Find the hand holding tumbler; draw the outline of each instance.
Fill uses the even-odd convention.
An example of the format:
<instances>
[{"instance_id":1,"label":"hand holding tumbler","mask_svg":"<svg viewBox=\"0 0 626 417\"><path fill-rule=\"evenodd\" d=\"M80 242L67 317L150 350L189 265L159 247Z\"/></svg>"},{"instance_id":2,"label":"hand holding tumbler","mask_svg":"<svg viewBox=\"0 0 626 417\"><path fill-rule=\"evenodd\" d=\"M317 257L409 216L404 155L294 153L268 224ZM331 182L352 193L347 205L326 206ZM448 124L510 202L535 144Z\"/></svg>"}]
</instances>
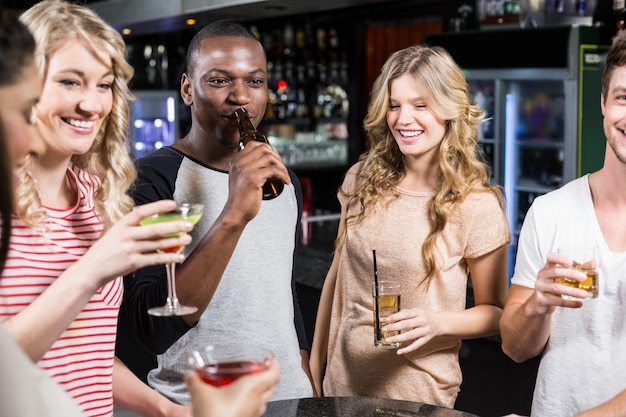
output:
<instances>
[{"instance_id":1,"label":"hand holding tumbler","mask_svg":"<svg viewBox=\"0 0 626 417\"><path fill-rule=\"evenodd\" d=\"M598 269L599 263L598 250L595 245L570 245L557 248L558 253L568 257L572 260L572 264L570 268L584 272L588 278L582 281L573 280L562 277L555 279L558 283L587 291L587 299L597 298L599 293L598 276ZM565 295L561 295L563 299L575 300L579 299Z\"/></svg>"}]
</instances>

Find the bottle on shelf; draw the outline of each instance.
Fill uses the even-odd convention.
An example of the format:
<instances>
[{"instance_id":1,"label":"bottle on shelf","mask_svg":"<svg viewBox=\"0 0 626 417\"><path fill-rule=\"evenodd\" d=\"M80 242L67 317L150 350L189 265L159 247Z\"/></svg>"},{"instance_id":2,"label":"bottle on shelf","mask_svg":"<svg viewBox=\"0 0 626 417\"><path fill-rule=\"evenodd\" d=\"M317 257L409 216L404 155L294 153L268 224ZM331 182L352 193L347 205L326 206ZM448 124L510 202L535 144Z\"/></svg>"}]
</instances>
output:
<instances>
[{"instance_id":1,"label":"bottle on shelf","mask_svg":"<svg viewBox=\"0 0 626 417\"><path fill-rule=\"evenodd\" d=\"M327 86L327 68L325 62L321 61L317 66L318 70L317 90L316 95L316 100L314 112L314 117L317 119L326 118L330 118L330 108L328 104L329 100L325 90Z\"/></svg>"},{"instance_id":2,"label":"bottle on shelf","mask_svg":"<svg viewBox=\"0 0 626 417\"><path fill-rule=\"evenodd\" d=\"M554 0L554 7L553 11L556 13L563 13L564 11L564 0Z\"/></svg>"},{"instance_id":3,"label":"bottle on shelf","mask_svg":"<svg viewBox=\"0 0 626 417\"><path fill-rule=\"evenodd\" d=\"M328 45L330 49L335 51L339 49L339 38L337 30L334 28L330 28L328 32Z\"/></svg>"},{"instance_id":4,"label":"bottle on shelf","mask_svg":"<svg viewBox=\"0 0 626 417\"><path fill-rule=\"evenodd\" d=\"M295 54L298 58L302 56L303 52L306 48L306 36L304 28L302 26L298 26L296 30L295 38L296 52Z\"/></svg>"},{"instance_id":5,"label":"bottle on shelf","mask_svg":"<svg viewBox=\"0 0 626 417\"><path fill-rule=\"evenodd\" d=\"M325 53L327 45L327 36L325 28L321 27L320 26L317 30L316 34L317 42L317 47L318 51L322 54Z\"/></svg>"},{"instance_id":6,"label":"bottle on shelf","mask_svg":"<svg viewBox=\"0 0 626 417\"><path fill-rule=\"evenodd\" d=\"M257 141L270 144L265 136L256 129L249 117L247 111L243 108L239 108L235 110L235 115L237 122L240 135L240 150L248 143L251 141ZM276 178L270 178L263 186L263 200L269 200L279 196L282 192L284 188L284 183L280 180Z\"/></svg>"},{"instance_id":7,"label":"bottle on shelf","mask_svg":"<svg viewBox=\"0 0 626 417\"><path fill-rule=\"evenodd\" d=\"M626 23L626 0L613 0L613 15L616 20L617 30L618 33L624 30Z\"/></svg>"},{"instance_id":8,"label":"bottle on shelf","mask_svg":"<svg viewBox=\"0 0 626 417\"><path fill-rule=\"evenodd\" d=\"M284 55L289 56L294 55L295 51L295 35L294 30L291 24L287 23L284 27L283 34L284 49L283 51Z\"/></svg>"},{"instance_id":9,"label":"bottle on shelf","mask_svg":"<svg viewBox=\"0 0 626 417\"><path fill-rule=\"evenodd\" d=\"M259 31L258 27L255 25L251 25L249 28L252 33L256 36L259 41L262 41L262 36L260 32Z\"/></svg>"}]
</instances>

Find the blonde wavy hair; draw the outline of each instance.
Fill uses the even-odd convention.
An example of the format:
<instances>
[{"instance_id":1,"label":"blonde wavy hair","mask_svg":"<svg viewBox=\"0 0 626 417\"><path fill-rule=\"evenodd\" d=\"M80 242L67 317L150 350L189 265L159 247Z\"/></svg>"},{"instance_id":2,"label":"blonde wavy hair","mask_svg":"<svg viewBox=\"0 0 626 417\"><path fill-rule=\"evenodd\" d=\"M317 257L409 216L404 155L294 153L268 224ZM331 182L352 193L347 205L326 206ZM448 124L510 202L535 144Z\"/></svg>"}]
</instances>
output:
<instances>
[{"instance_id":1,"label":"blonde wavy hair","mask_svg":"<svg viewBox=\"0 0 626 417\"><path fill-rule=\"evenodd\" d=\"M95 51L105 51L111 57L114 80L112 88L113 99L111 112L102 125L91 148L85 154L72 156L71 160L75 165L100 179L101 184L94 196L96 212L107 228L133 208L133 200L126 194L136 177L136 172L127 144L130 114L129 101L134 99L128 85L135 72L126 59L127 53L124 41L120 34L89 8L61 0L43 0L30 8L20 16L20 20L28 26L36 40L35 61L43 78L46 79L50 57L69 40L76 38ZM46 217L41 205L35 182L26 169L21 182L17 189L17 215L27 224L32 227L43 225Z\"/></svg>"},{"instance_id":2,"label":"blonde wavy hair","mask_svg":"<svg viewBox=\"0 0 626 417\"><path fill-rule=\"evenodd\" d=\"M345 190L340 190L348 199L348 204L358 204L359 212L347 217L343 235L336 241L336 250L343 245L348 226L358 223L374 208L377 202L384 199L388 202L398 197L395 187L405 173L404 159L387 123L387 114L390 102L390 88L392 81L406 74L410 74L421 92L427 108L439 118L445 120L446 131L439 148L438 181L437 189L429 204L430 231L422 248L426 274L424 281L427 285L439 269L436 243L445 228L455 209L470 193L486 191L494 194L504 209L504 198L501 187L490 183L490 170L481 148L477 143L479 126L485 119L485 113L479 106L470 103L468 87L464 74L453 59L443 48L435 46L416 45L397 51L387 60L373 86L364 126L369 142L369 148L359 159L362 163L358 173L357 186L353 193L347 195Z\"/></svg>"}]
</instances>

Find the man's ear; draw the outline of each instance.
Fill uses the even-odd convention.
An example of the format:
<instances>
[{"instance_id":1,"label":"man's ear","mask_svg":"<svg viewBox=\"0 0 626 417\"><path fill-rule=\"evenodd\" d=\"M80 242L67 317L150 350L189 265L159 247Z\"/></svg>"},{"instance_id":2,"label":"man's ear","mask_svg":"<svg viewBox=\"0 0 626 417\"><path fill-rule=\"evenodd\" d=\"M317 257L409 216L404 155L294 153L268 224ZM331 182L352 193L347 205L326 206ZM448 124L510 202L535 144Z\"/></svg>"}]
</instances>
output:
<instances>
[{"instance_id":1,"label":"man's ear","mask_svg":"<svg viewBox=\"0 0 626 417\"><path fill-rule=\"evenodd\" d=\"M180 88L181 97L185 105L190 106L193 104L192 89L192 82L191 78L186 74L188 73L183 73L181 80L181 90Z\"/></svg>"}]
</instances>

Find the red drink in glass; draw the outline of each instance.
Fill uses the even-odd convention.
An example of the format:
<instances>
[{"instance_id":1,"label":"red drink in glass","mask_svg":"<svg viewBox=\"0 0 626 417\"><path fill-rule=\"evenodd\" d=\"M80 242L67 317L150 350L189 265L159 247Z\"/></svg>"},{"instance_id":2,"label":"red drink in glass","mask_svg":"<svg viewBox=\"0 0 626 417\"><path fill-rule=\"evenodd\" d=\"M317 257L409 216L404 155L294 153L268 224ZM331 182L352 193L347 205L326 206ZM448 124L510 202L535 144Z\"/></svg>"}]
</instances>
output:
<instances>
[{"instance_id":1,"label":"red drink in glass","mask_svg":"<svg viewBox=\"0 0 626 417\"><path fill-rule=\"evenodd\" d=\"M241 360L243 361L231 361L205 365L204 367L196 369L204 382L217 387L228 385L240 377L246 375L259 373L267 369L267 363L252 361Z\"/></svg>"},{"instance_id":2,"label":"red drink in glass","mask_svg":"<svg viewBox=\"0 0 626 417\"><path fill-rule=\"evenodd\" d=\"M270 365L273 359L273 353L264 347L253 342L248 341L234 342L214 344L193 352L188 360L189 365L196 371L205 382L213 386L218 387L227 385L244 375L256 374L265 371Z\"/></svg>"}]
</instances>

